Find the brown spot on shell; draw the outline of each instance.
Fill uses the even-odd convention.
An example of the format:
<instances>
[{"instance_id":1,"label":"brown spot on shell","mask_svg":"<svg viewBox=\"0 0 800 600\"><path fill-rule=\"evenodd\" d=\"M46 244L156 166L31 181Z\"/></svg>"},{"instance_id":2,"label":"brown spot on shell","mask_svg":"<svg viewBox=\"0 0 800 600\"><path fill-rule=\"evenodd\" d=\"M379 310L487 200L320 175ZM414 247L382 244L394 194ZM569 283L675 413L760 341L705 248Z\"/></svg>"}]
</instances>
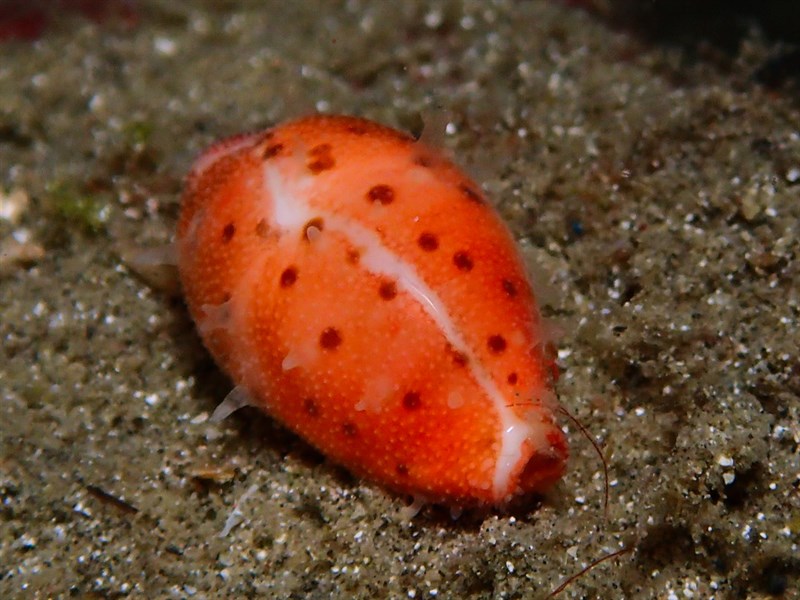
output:
<instances>
[{"instance_id":1,"label":"brown spot on shell","mask_svg":"<svg viewBox=\"0 0 800 600\"><path fill-rule=\"evenodd\" d=\"M474 263L471 257L468 252L464 251L457 251L453 257L453 262L456 267L461 271L468 272L472 270Z\"/></svg>"},{"instance_id":2,"label":"brown spot on shell","mask_svg":"<svg viewBox=\"0 0 800 600\"><path fill-rule=\"evenodd\" d=\"M321 347L325 350L334 350L341 345L342 341L341 335L337 329L333 327L327 327L320 335L319 342Z\"/></svg>"},{"instance_id":3,"label":"brown spot on shell","mask_svg":"<svg viewBox=\"0 0 800 600\"><path fill-rule=\"evenodd\" d=\"M298 273L296 267L290 266L283 271L280 277L280 286L284 288L290 287L296 282Z\"/></svg>"},{"instance_id":4,"label":"brown spot on shell","mask_svg":"<svg viewBox=\"0 0 800 600\"><path fill-rule=\"evenodd\" d=\"M434 162L432 158L426 155L422 154L418 154L413 160L414 164L420 167L426 168L430 168L433 166Z\"/></svg>"},{"instance_id":5,"label":"brown spot on shell","mask_svg":"<svg viewBox=\"0 0 800 600\"><path fill-rule=\"evenodd\" d=\"M266 219L261 218L257 223L255 229L255 234L261 238L265 238L269 237L270 230Z\"/></svg>"},{"instance_id":6,"label":"brown spot on shell","mask_svg":"<svg viewBox=\"0 0 800 600\"><path fill-rule=\"evenodd\" d=\"M408 476L409 472L408 466L403 463L399 463L396 467L396 473L401 476Z\"/></svg>"},{"instance_id":7,"label":"brown spot on shell","mask_svg":"<svg viewBox=\"0 0 800 600\"><path fill-rule=\"evenodd\" d=\"M482 195L476 191L471 187L465 184L460 184L459 189L463 196L468 200L475 203L483 204L484 202Z\"/></svg>"},{"instance_id":8,"label":"brown spot on shell","mask_svg":"<svg viewBox=\"0 0 800 600\"><path fill-rule=\"evenodd\" d=\"M349 264L356 265L359 263L361 255L360 251L354 248L349 248L346 253L346 259Z\"/></svg>"},{"instance_id":9,"label":"brown spot on shell","mask_svg":"<svg viewBox=\"0 0 800 600\"><path fill-rule=\"evenodd\" d=\"M312 227L320 232L324 230L324 222L322 218L313 218L304 225L303 232L303 239L306 241L310 241L309 231Z\"/></svg>"},{"instance_id":10,"label":"brown spot on shell","mask_svg":"<svg viewBox=\"0 0 800 600\"><path fill-rule=\"evenodd\" d=\"M320 413L319 407L316 401L312 398L306 398L303 402L303 408L306 414L312 417L318 417Z\"/></svg>"},{"instance_id":11,"label":"brown spot on shell","mask_svg":"<svg viewBox=\"0 0 800 600\"><path fill-rule=\"evenodd\" d=\"M379 294L381 298L388 301L394 299L397 295L397 286L395 282L390 280L385 280L380 283L379 289Z\"/></svg>"},{"instance_id":12,"label":"brown spot on shell","mask_svg":"<svg viewBox=\"0 0 800 600\"><path fill-rule=\"evenodd\" d=\"M518 292L516 285L508 279L502 279L502 287L507 296L512 298L516 296Z\"/></svg>"},{"instance_id":13,"label":"brown spot on shell","mask_svg":"<svg viewBox=\"0 0 800 600\"><path fill-rule=\"evenodd\" d=\"M385 205L391 204L393 202L395 194L393 188L384 184L380 184L372 187L367 193L367 197L369 201L374 203L376 202Z\"/></svg>"},{"instance_id":14,"label":"brown spot on shell","mask_svg":"<svg viewBox=\"0 0 800 600\"><path fill-rule=\"evenodd\" d=\"M446 349L451 354L454 364L459 367L465 367L468 363L468 358L466 354L462 352L455 349L452 345L448 343Z\"/></svg>"},{"instance_id":15,"label":"brown spot on shell","mask_svg":"<svg viewBox=\"0 0 800 600\"><path fill-rule=\"evenodd\" d=\"M342 430L344 434L348 437L354 437L358 435L358 428L354 423L350 422L345 422L342 426Z\"/></svg>"},{"instance_id":16,"label":"brown spot on shell","mask_svg":"<svg viewBox=\"0 0 800 600\"><path fill-rule=\"evenodd\" d=\"M511 372L507 377L507 382L511 385L516 385L518 381L518 376L516 372Z\"/></svg>"},{"instance_id":17,"label":"brown spot on shell","mask_svg":"<svg viewBox=\"0 0 800 600\"><path fill-rule=\"evenodd\" d=\"M414 410L418 409L421 405L420 393L412 391L406 393L403 398L403 407L409 410Z\"/></svg>"},{"instance_id":18,"label":"brown spot on shell","mask_svg":"<svg viewBox=\"0 0 800 600\"><path fill-rule=\"evenodd\" d=\"M335 159L331 153L332 149L331 145L327 143L324 143L312 148L309 152L309 161L307 164L308 169L314 174L318 174L323 171L332 169L335 165Z\"/></svg>"},{"instance_id":19,"label":"brown spot on shell","mask_svg":"<svg viewBox=\"0 0 800 600\"><path fill-rule=\"evenodd\" d=\"M233 223L229 223L223 228L222 235L222 239L223 243L227 243L231 241L234 236L235 232L235 226Z\"/></svg>"},{"instance_id":20,"label":"brown spot on shell","mask_svg":"<svg viewBox=\"0 0 800 600\"><path fill-rule=\"evenodd\" d=\"M345 127L346 131L355 135L364 135L369 132L369 128L365 122L355 119L347 123Z\"/></svg>"},{"instance_id":21,"label":"brown spot on shell","mask_svg":"<svg viewBox=\"0 0 800 600\"><path fill-rule=\"evenodd\" d=\"M337 128L341 128L354 135L371 135L378 139L393 139L399 141L408 143L413 140L407 134L392 128L364 119L357 117L327 116L317 116L316 119L327 121L331 121Z\"/></svg>"},{"instance_id":22,"label":"brown spot on shell","mask_svg":"<svg viewBox=\"0 0 800 600\"><path fill-rule=\"evenodd\" d=\"M276 144L271 144L266 147L262 155L262 160L268 160L282 153L285 147L283 143L274 143Z\"/></svg>"},{"instance_id":23,"label":"brown spot on shell","mask_svg":"<svg viewBox=\"0 0 800 600\"><path fill-rule=\"evenodd\" d=\"M419 247L423 250L427 252L431 252L437 250L439 246L439 242L437 236L429 232L423 232L419 237L417 241Z\"/></svg>"},{"instance_id":24,"label":"brown spot on shell","mask_svg":"<svg viewBox=\"0 0 800 600\"><path fill-rule=\"evenodd\" d=\"M497 334L489 336L487 341L487 345L490 351L494 353L501 353L507 348L507 343L504 337L500 335Z\"/></svg>"}]
</instances>

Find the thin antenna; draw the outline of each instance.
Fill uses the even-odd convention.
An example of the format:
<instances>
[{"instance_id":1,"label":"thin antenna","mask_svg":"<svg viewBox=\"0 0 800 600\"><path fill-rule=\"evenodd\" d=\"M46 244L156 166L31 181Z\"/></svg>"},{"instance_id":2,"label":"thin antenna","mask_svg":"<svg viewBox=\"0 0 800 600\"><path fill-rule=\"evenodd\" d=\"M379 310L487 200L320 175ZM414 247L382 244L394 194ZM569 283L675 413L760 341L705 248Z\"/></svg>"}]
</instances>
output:
<instances>
[{"instance_id":1,"label":"thin antenna","mask_svg":"<svg viewBox=\"0 0 800 600\"><path fill-rule=\"evenodd\" d=\"M633 548L622 548L622 549L595 560L586 567L577 573L570 576L548 595L548 598L553 598L567 587L571 583L582 576L590 570L604 562L618 557L631 551Z\"/></svg>"},{"instance_id":2,"label":"thin antenna","mask_svg":"<svg viewBox=\"0 0 800 600\"><path fill-rule=\"evenodd\" d=\"M602 463L604 475L604 516L607 522L608 518L609 494L609 485L608 466L599 444L590 434L586 428L582 425L580 421L565 409L559 405L559 411L571 420L576 425L587 440L591 443Z\"/></svg>"}]
</instances>

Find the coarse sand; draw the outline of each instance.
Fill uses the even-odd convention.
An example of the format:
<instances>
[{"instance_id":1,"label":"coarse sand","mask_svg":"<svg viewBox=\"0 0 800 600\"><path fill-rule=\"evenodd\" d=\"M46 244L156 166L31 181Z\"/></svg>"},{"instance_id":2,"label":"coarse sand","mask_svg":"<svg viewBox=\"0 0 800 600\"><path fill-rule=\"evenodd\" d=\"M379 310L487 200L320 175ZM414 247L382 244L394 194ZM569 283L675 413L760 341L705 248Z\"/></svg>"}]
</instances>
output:
<instances>
[{"instance_id":1,"label":"coarse sand","mask_svg":"<svg viewBox=\"0 0 800 600\"><path fill-rule=\"evenodd\" d=\"M769 36L755 19L726 47L696 37L671 45L634 21L621 24L591 2L499 1L331 2L126 0L126 17L81 13L63 1L39 39L0 41L0 598L544 598L567 577L612 551L631 549L574 580L559 598L799 598L800 578L800 361L800 109L796 87L774 73L791 53L791 40ZM266 417L248 408L217 425L207 419L230 387L203 349L166 269L133 267L146 249L156 254L173 236L182 178L196 153L215 139L315 111L356 114L404 128L446 147L482 184L518 238L548 317L560 327L558 392L562 403L601 443L609 467L610 502L604 515L602 462L574 424L565 422L573 448L568 474L546 497L515 513L467 513L455 521L444 508L428 507L409 519L406 500L352 477Z\"/></svg>"}]
</instances>

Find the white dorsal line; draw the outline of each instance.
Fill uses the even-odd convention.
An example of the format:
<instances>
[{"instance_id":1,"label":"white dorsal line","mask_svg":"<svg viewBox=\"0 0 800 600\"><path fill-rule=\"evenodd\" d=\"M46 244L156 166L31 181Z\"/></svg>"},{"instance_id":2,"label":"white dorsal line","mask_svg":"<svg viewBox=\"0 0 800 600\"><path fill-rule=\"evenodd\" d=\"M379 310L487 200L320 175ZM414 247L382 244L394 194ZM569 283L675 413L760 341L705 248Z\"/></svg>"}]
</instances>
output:
<instances>
[{"instance_id":1,"label":"white dorsal line","mask_svg":"<svg viewBox=\"0 0 800 600\"><path fill-rule=\"evenodd\" d=\"M360 264L371 273L391 277L418 302L440 329L450 345L467 356L470 370L474 378L490 398L498 414L500 425L499 437L501 446L498 453L494 471L493 491L499 501L509 494L510 477L521 459L523 443L530 439L539 451L545 446L545 426L523 421L514 414L497 386L467 344L455 325L446 307L438 296L419 275L414 267L386 247L376 233L352 220L331 212L314 209L307 203L307 192L313 182L311 176L297 183L288 183L277 167L267 164L264 168L265 195L272 200L272 218L275 228L285 232L299 232L311 218L322 218L327 231L335 231L343 235L356 247L362 250Z\"/></svg>"}]
</instances>

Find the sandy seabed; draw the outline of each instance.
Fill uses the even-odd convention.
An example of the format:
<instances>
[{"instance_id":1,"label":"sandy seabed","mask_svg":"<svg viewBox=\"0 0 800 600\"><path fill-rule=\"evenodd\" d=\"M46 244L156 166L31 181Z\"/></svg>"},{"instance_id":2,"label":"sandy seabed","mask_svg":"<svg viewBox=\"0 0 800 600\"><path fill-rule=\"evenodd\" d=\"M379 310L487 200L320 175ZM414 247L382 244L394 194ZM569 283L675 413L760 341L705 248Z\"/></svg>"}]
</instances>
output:
<instances>
[{"instance_id":1,"label":"sandy seabed","mask_svg":"<svg viewBox=\"0 0 800 600\"><path fill-rule=\"evenodd\" d=\"M800 375L798 322L800 287L800 115L796 93L758 79L781 45L752 29L731 50L698 41L693 52L556 2L171 2L141 0L135 22L95 21L71 12L56 20L38 41L5 41L0 47L0 494L0 598L543 598L564 579L598 558L625 547L631 552L594 568L560 593L563 598L798 598L800 563ZM175 226L181 180L195 155L214 139L314 111L358 114L423 134L446 146L484 186L521 244L547 315L561 326L559 399L600 440L610 469L610 505L604 518L602 465L587 441L567 423L573 451L567 476L543 501L515 513L468 514L456 521L434 506L407 520L406 500L349 476L267 418L247 409L218 426L207 417L230 387L203 350L181 301L164 289L164 276L130 269L130 252L169 243ZM235 510L240 523L220 536Z\"/></svg>"}]
</instances>

